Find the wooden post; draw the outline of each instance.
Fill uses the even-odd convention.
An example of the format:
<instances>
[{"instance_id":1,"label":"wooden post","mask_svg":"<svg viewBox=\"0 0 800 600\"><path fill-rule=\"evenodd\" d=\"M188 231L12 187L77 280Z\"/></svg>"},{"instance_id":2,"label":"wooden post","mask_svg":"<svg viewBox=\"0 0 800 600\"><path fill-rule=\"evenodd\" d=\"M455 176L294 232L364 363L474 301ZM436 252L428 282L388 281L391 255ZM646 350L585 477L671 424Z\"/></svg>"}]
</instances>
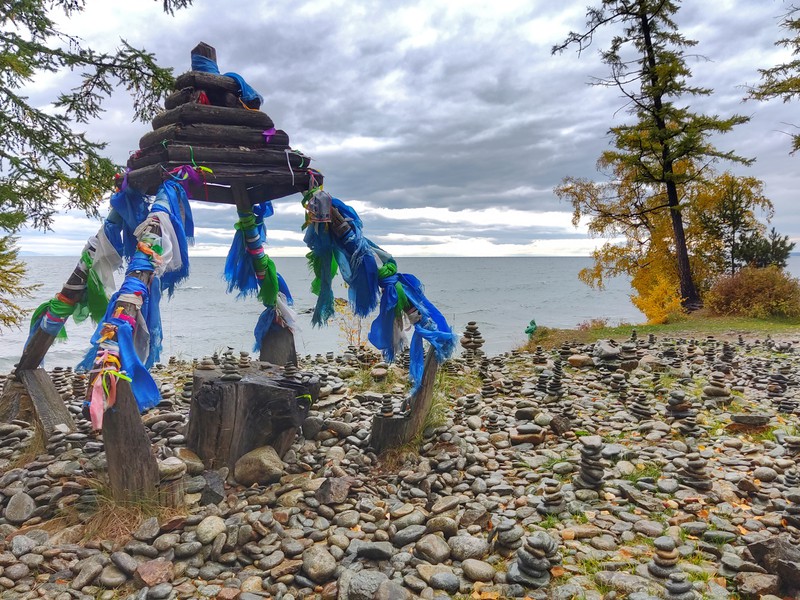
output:
<instances>
[{"instance_id":1,"label":"wooden post","mask_svg":"<svg viewBox=\"0 0 800 600\"><path fill-rule=\"evenodd\" d=\"M378 455L388 449L399 447L411 441L421 430L432 405L434 386L438 369L438 362L433 349L429 349L425 361L424 369L421 383L417 391L410 401L411 411L409 415L386 418L379 414L374 414L370 439L370 446Z\"/></svg>"},{"instance_id":2,"label":"wooden post","mask_svg":"<svg viewBox=\"0 0 800 600\"><path fill-rule=\"evenodd\" d=\"M73 419L52 381L46 371L42 367L32 370L19 370L15 373L29 395L33 405L34 417L38 422L47 441L59 425L65 426L69 431L75 431L76 427Z\"/></svg>"},{"instance_id":3,"label":"wooden post","mask_svg":"<svg viewBox=\"0 0 800 600\"><path fill-rule=\"evenodd\" d=\"M39 405L50 406L50 411L56 410L50 401L55 397L50 393L51 381L49 386L44 382L41 375L31 376L27 380L37 384L32 388L18 376L24 371L34 371L38 369L56 338L38 327L31 335L24 348L17 367L16 380L21 383L26 394L20 395L18 386L7 384L0 397L0 420L8 421L18 417L20 408L30 407L35 413ZM87 274L81 258L59 293L72 302L78 302L85 293L87 282ZM60 419L73 431L74 424L70 416L69 423L65 419L64 414L59 411ZM93 259L95 248L88 242L86 249ZM31 405L19 401L21 397L30 397ZM112 210L107 219L115 219L119 216ZM43 428L48 436L52 433L47 426ZM43 426L51 416L44 416ZM33 414L36 419L39 415Z\"/></svg>"},{"instance_id":4,"label":"wooden post","mask_svg":"<svg viewBox=\"0 0 800 600\"><path fill-rule=\"evenodd\" d=\"M117 386L117 395L114 407L105 412L102 431L106 454L109 483L115 500L120 501L157 500L159 475L157 461L152 449L151 442L146 432L134 397L129 383L120 379Z\"/></svg>"},{"instance_id":5,"label":"wooden post","mask_svg":"<svg viewBox=\"0 0 800 600\"><path fill-rule=\"evenodd\" d=\"M157 460L152 451L151 444L143 425L136 402L129 383L121 379L117 385L117 394L115 406L105 413L103 421L103 437L106 453L109 481L114 498L119 501L132 501L144 499L156 499L159 479ZM122 301L117 301L114 311L121 308L123 313L135 321L140 309L134 304ZM153 271L129 271L125 276L138 279L149 286ZM151 222L141 233L141 238L153 232L161 236L160 225ZM91 383L87 389L87 394L91 393Z\"/></svg>"},{"instance_id":6,"label":"wooden post","mask_svg":"<svg viewBox=\"0 0 800 600\"><path fill-rule=\"evenodd\" d=\"M293 331L285 328L267 330L261 341L260 360L281 366L291 363L296 366L298 362ZM252 212L252 205L246 187L242 184L234 184L231 189L238 213Z\"/></svg>"}]
</instances>

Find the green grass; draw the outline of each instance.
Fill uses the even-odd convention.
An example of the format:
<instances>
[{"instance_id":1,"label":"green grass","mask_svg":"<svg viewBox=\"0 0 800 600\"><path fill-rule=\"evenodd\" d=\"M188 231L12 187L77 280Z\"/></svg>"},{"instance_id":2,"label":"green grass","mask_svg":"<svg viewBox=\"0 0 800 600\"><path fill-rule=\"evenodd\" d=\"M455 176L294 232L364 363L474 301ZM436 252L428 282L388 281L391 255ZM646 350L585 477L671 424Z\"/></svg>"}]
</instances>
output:
<instances>
[{"instance_id":1,"label":"green grass","mask_svg":"<svg viewBox=\"0 0 800 600\"><path fill-rule=\"evenodd\" d=\"M539 526L545 529L552 529L556 527L560 522L559 518L555 515L546 515L539 524Z\"/></svg>"},{"instance_id":2,"label":"green grass","mask_svg":"<svg viewBox=\"0 0 800 600\"><path fill-rule=\"evenodd\" d=\"M733 337L740 333L745 333L749 336L762 336L769 334L796 333L796 329L800 324L800 318L784 319L779 318L761 319L738 317L722 317L710 316L707 311L696 311L679 322L660 325L638 325L624 324L613 327L603 327L580 329L560 329L540 326L530 341L524 346L525 350L534 351L537 345L548 347L560 346L563 342L575 340L581 343L588 343L601 339L612 339L621 340L630 338L631 331L635 329L640 338L652 333L659 337L697 337L711 335L720 338L727 336Z\"/></svg>"},{"instance_id":3,"label":"green grass","mask_svg":"<svg viewBox=\"0 0 800 600\"><path fill-rule=\"evenodd\" d=\"M775 433L776 427L772 426L768 426L762 431L754 432L744 434L753 442L758 443L762 443L766 441L776 442L777 440Z\"/></svg>"},{"instance_id":4,"label":"green grass","mask_svg":"<svg viewBox=\"0 0 800 600\"><path fill-rule=\"evenodd\" d=\"M582 512L575 515L574 516L574 521L578 524L586 524L590 521L589 520L588 516L584 513Z\"/></svg>"},{"instance_id":5,"label":"green grass","mask_svg":"<svg viewBox=\"0 0 800 600\"><path fill-rule=\"evenodd\" d=\"M632 474L623 476L623 478L634 483L642 479L651 478L657 481L662 476L662 470L660 466L651 462L641 463L635 465L636 469Z\"/></svg>"},{"instance_id":6,"label":"green grass","mask_svg":"<svg viewBox=\"0 0 800 600\"><path fill-rule=\"evenodd\" d=\"M703 570L699 571L689 571L687 574L688 579L691 583L698 582L708 583L713 576L710 572Z\"/></svg>"}]
</instances>

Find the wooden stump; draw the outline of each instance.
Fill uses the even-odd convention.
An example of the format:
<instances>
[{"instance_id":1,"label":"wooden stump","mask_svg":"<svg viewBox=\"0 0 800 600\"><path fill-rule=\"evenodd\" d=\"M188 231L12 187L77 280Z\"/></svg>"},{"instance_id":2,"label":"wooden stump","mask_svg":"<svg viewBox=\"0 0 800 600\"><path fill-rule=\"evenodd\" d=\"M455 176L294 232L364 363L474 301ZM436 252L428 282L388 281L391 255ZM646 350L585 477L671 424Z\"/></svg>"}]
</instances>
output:
<instances>
[{"instance_id":1,"label":"wooden stump","mask_svg":"<svg viewBox=\"0 0 800 600\"><path fill-rule=\"evenodd\" d=\"M117 387L116 404L105 412L103 423L103 435L106 453L109 481L114 498L119 501L135 501L139 500L158 501L159 474L157 461L152 449L151 442L144 428L138 408L129 383L120 380Z\"/></svg>"},{"instance_id":2,"label":"wooden stump","mask_svg":"<svg viewBox=\"0 0 800 600\"><path fill-rule=\"evenodd\" d=\"M15 419L18 419L30 422L34 417L34 411L31 399L22 382L15 377L9 377L6 382L0 400L0 422L9 422Z\"/></svg>"},{"instance_id":3,"label":"wooden stump","mask_svg":"<svg viewBox=\"0 0 800 600\"><path fill-rule=\"evenodd\" d=\"M289 363L296 365L298 364L293 333L289 329L281 328L268 331L263 337L261 347L259 359L264 362L268 362L278 366L283 366Z\"/></svg>"},{"instance_id":4,"label":"wooden stump","mask_svg":"<svg viewBox=\"0 0 800 600\"><path fill-rule=\"evenodd\" d=\"M34 417L44 433L45 440L49 440L51 436L59 425L66 427L68 431L76 431L76 426L74 421L50 377L42 367L30 370L26 369L17 371L16 375L29 395L34 409Z\"/></svg>"},{"instance_id":5,"label":"wooden stump","mask_svg":"<svg viewBox=\"0 0 800 600\"><path fill-rule=\"evenodd\" d=\"M223 381L220 369L195 371L187 432L187 447L198 455L208 469L217 469L227 465L232 471L238 458L257 447L272 445L279 456L283 456L292 444L311 404L307 399L297 399L307 394L315 401L319 393L319 380L314 378L306 384L291 382L282 379L280 370L264 364L265 370L245 374L240 381Z\"/></svg>"},{"instance_id":6,"label":"wooden stump","mask_svg":"<svg viewBox=\"0 0 800 600\"><path fill-rule=\"evenodd\" d=\"M370 446L377 455L388 449L399 447L411 441L422 428L433 401L433 394L435 381L438 370L438 362L433 350L429 350L426 356L422 381L419 388L411 400L411 411L409 415L386 418L379 414L373 415L372 429L370 437Z\"/></svg>"}]
</instances>

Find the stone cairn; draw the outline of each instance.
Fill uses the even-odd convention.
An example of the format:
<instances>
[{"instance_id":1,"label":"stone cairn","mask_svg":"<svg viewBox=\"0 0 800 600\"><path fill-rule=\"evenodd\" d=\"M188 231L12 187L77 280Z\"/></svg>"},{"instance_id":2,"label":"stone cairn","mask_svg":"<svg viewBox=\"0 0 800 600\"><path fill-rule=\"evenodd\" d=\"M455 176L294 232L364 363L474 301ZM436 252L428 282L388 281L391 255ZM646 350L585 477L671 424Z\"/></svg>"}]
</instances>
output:
<instances>
[{"instance_id":1,"label":"stone cairn","mask_svg":"<svg viewBox=\"0 0 800 600\"><path fill-rule=\"evenodd\" d=\"M796 436L785 436L784 439L783 444L786 452L789 456L796 457L800 454L800 437Z\"/></svg>"},{"instance_id":2,"label":"stone cairn","mask_svg":"<svg viewBox=\"0 0 800 600\"><path fill-rule=\"evenodd\" d=\"M506 558L511 556L524 545L523 537L526 531L512 519L503 518L495 527L496 535L494 542L495 551L502 556Z\"/></svg>"},{"instance_id":3,"label":"stone cairn","mask_svg":"<svg viewBox=\"0 0 800 600\"><path fill-rule=\"evenodd\" d=\"M601 436L586 436L579 438L581 444L580 453L581 454L579 474L573 480L573 484L576 489L584 489L599 490L602 486L605 473L601 460L603 445Z\"/></svg>"},{"instance_id":4,"label":"stone cairn","mask_svg":"<svg viewBox=\"0 0 800 600\"><path fill-rule=\"evenodd\" d=\"M542 346L537 346L532 358L532 363L536 366L540 366L547 365L548 359L547 354L543 351Z\"/></svg>"},{"instance_id":5,"label":"stone cairn","mask_svg":"<svg viewBox=\"0 0 800 600\"><path fill-rule=\"evenodd\" d=\"M636 346L635 342L626 342L621 344L620 351L620 368L627 372L632 371L638 367L639 360L636 351Z\"/></svg>"},{"instance_id":6,"label":"stone cairn","mask_svg":"<svg viewBox=\"0 0 800 600\"><path fill-rule=\"evenodd\" d=\"M550 478L546 478L541 481L544 487L542 498L542 502L535 508L541 515L557 515L566 511L566 504L563 493L561 490L562 485L558 480Z\"/></svg>"},{"instance_id":7,"label":"stone cairn","mask_svg":"<svg viewBox=\"0 0 800 600\"><path fill-rule=\"evenodd\" d=\"M678 478L681 483L697 491L707 491L711 490L713 486L709 475L706 470L707 460L703 458L697 453L691 453L685 456L687 462L686 466L678 470Z\"/></svg>"},{"instance_id":8,"label":"stone cairn","mask_svg":"<svg viewBox=\"0 0 800 600\"><path fill-rule=\"evenodd\" d=\"M679 552L673 539L669 536L662 536L657 538L653 541L654 545L655 553L652 560L647 565L647 569L650 575L660 579L668 579L672 573L677 572L677 565L679 558Z\"/></svg>"},{"instance_id":9,"label":"stone cairn","mask_svg":"<svg viewBox=\"0 0 800 600\"><path fill-rule=\"evenodd\" d=\"M193 394L193 378L190 374L189 376L185 377L182 387L181 395L180 396L183 402L188 403L190 402Z\"/></svg>"},{"instance_id":10,"label":"stone cairn","mask_svg":"<svg viewBox=\"0 0 800 600\"><path fill-rule=\"evenodd\" d=\"M245 351L240 351L239 356L238 364L238 368L241 370L249 369L251 366L251 360L249 352Z\"/></svg>"},{"instance_id":11,"label":"stone cairn","mask_svg":"<svg viewBox=\"0 0 800 600\"><path fill-rule=\"evenodd\" d=\"M389 394L384 394L381 403L380 413L382 417L387 418L392 418L395 413L395 408L392 396Z\"/></svg>"},{"instance_id":12,"label":"stone cairn","mask_svg":"<svg viewBox=\"0 0 800 600\"><path fill-rule=\"evenodd\" d=\"M238 360L234 355L232 350L229 349L223 356L221 368L223 373L219 380L224 381L238 381L242 379L242 375L239 373L238 366Z\"/></svg>"},{"instance_id":13,"label":"stone cairn","mask_svg":"<svg viewBox=\"0 0 800 600\"><path fill-rule=\"evenodd\" d=\"M669 579L665 584L666 590L665 600L695 600L696 596L692 584L688 579L687 574L681 571L670 574Z\"/></svg>"},{"instance_id":14,"label":"stone cairn","mask_svg":"<svg viewBox=\"0 0 800 600\"><path fill-rule=\"evenodd\" d=\"M537 396L543 397L547 395L548 384L550 379L550 376L546 370L542 370L539 374L536 385Z\"/></svg>"},{"instance_id":15,"label":"stone cairn","mask_svg":"<svg viewBox=\"0 0 800 600\"><path fill-rule=\"evenodd\" d=\"M199 370L212 370L216 368L217 363L213 357L204 357L196 367Z\"/></svg>"},{"instance_id":16,"label":"stone cairn","mask_svg":"<svg viewBox=\"0 0 800 600\"><path fill-rule=\"evenodd\" d=\"M487 415L486 424L486 428L489 433L496 433L500 431L500 425L498 412L492 411Z\"/></svg>"},{"instance_id":17,"label":"stone cairn","mask_svg":"<svg viewBox=\"0 0 800 600\"><path fill-rule=\"evenodd\" d=\"M731 400L731 393L730 389L726 383L725 376L721 371L714 371L710 374L708 384L703 387L701 400L708 406L715 407L723 407L728 405Z\"/></svg>"},{"instance_id":18,"label":"stone cairn","mask_svg":"<svg viewBox=\"0 0 800 600\"><path fill-rule=\"evenodd\" d=\"M648 396L645 392L639 392L635 397L628 409L631 414L639 421L646 421L652 419L655 413L650 404Z\"/></svg>"},{"instance_id":19,"label":"stone cairn","mask_svg":"<svg viewBox=\"0 0 800 600\"><path fill-rule=\"evenodd\" d=\"M476 359L479 359L483 354L481 349L485 342L480 333L476 322L470 321L467 325L460 341L461 345L464 349L463 356L468 366L474 366Z\"/></svg>"},{"instance_id":20,"label":"stone cairn","mask_svg":"<svg viewBox=\"0 0 800 600\"><path fill-rule=\"evenodd\" d=\"M516 560L510 564L507 573L507 581L535 589L546 586L550 580L550 569L561 562L557 544L547 533L540 531L525 539L524 546L518 550Z\"/></svg>"},{"instance_id":21,"label":"stone cairn","mask_svg":"<svg viewBox=\"0 0 800 600\"><path fill-rule=\"evenodd\" d=\"M552 375L549 380L547 386L547 395L556 398L560 398L564 393L562 382L563 374L563 366L560 357L557 357L554 361L554 367L553 365Z\"/></svg>"},{"instance_id":22,"label":"stone cairn","mask_svg":"<svg viewBox=\"0 0 800 600\"><path fill-rule=\"evenodd\" d=\"M478 394L467 394L464 406L464 415L470 416L479 415L482 409L482 404L479 400Z\"/></svg>"}]
</instances>

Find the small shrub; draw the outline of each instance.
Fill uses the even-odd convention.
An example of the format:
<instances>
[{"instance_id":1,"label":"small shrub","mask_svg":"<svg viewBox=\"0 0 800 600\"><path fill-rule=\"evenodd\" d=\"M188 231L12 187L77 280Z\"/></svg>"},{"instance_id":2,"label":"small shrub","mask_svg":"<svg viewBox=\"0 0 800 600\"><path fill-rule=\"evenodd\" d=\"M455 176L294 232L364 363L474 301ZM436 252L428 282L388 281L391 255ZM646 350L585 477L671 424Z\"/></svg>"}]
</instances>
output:
<instances>
[{"instance_id":1,"label":"small shrub","mask_svg":"<svg viewBox=\"0 0 800 600\"><path fill-rule=\"evenodd\" d=\"M682 306L682 298L677 287L665 276L657 275L655 285L635 296L631 296L632 303L648 318L647 323L653 325L679 321L684 318L685 312Z\"/></svg>"},{"instance_id":2,"label":"small shrub","mask_svg":"<svg viewBox=\"0 0 800 600\"><path fill-rule=\"evenodd\" d=\"M608 327L608 320L603 318L594 318L587 321L583 321L576 326L579 331L588 331L595 330L604 329Z\"/></svg>"},{"instance_id":3,"label":"small shrub","mask_svg":"<svg viewBox=\"0 0 800 600\"><path fill-rule=\"evenodd\" d=\"M710 291L706 300L706 305L713 314L756 318L785 317L800 317L800 282L775 266L763 268L745 267L733 275L720 278Z\"/></svg>"}]
</instances>

